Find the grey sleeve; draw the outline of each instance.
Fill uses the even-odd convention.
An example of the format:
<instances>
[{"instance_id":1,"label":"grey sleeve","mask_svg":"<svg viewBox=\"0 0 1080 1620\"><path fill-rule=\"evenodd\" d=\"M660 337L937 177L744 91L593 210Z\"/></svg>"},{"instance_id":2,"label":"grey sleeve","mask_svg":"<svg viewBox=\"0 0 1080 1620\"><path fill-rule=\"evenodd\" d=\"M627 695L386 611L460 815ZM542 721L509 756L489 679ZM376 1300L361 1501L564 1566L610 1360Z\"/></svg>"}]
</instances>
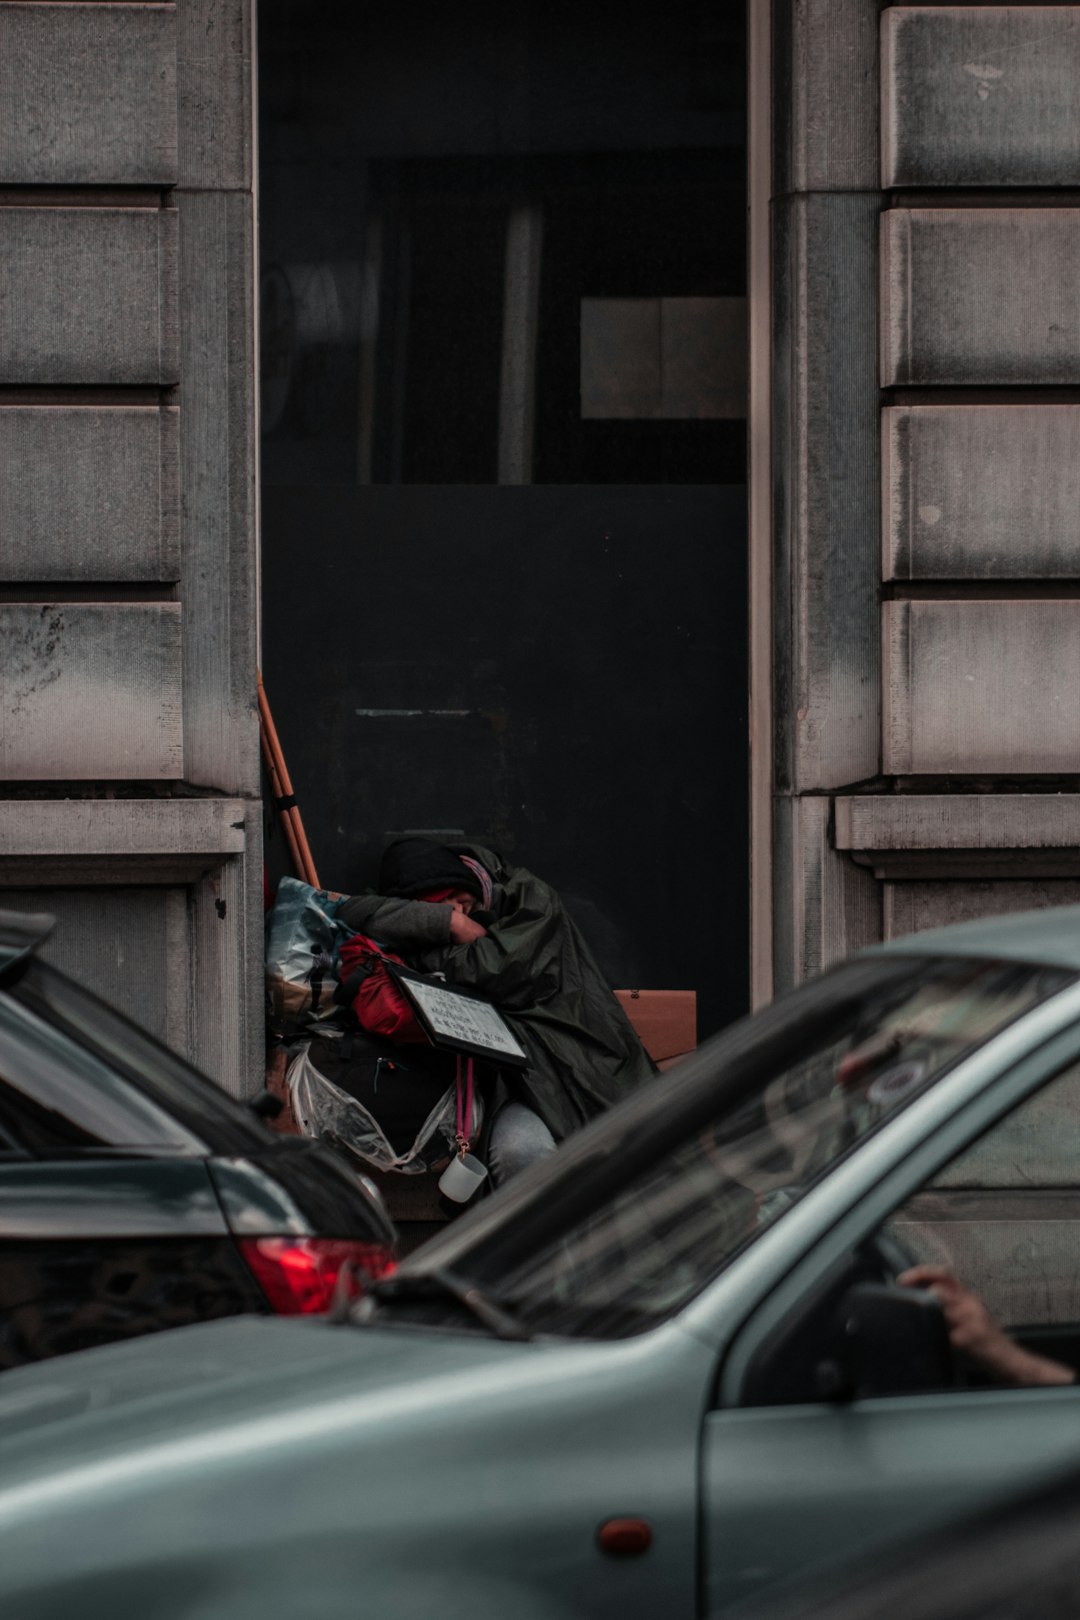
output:
<instances>
[{"instance_id":1,"label":"grey sleeve","mask_svg":"<svg viewBox=\"0 0 1080 1620\"><path fill-rule=\"evenodd\" d=\"M363 933L392 948L425 947L444 945L449 942L452 908L449 903L436 903L387 897L366 893L349 898L339 907L338 916L353 932Z\"/></svg>"}]
</instances>

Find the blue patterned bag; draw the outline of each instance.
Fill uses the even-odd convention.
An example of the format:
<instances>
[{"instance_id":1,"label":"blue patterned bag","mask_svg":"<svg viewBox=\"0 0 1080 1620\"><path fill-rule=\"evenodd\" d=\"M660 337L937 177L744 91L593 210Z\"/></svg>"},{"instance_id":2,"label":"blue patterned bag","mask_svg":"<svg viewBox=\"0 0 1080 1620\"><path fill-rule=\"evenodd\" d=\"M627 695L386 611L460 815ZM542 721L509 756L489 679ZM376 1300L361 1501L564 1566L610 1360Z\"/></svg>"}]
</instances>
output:
<instances>
[{"instance_id":1,"label":"blue patterned bag","mask_svg":"<svg viewBox=\"0 0 1080 1620\"><path fill-rule=\"evenodd\" d=\"M337 916L342 901L297 879L286 877L279 882L275 902L266 920L266 978L272 1026L280 1031L285 1025L318 1025L341 1015L342 1008L335 998L338 982L338 949L351 934Z\"/></svg>"}]
</instances>

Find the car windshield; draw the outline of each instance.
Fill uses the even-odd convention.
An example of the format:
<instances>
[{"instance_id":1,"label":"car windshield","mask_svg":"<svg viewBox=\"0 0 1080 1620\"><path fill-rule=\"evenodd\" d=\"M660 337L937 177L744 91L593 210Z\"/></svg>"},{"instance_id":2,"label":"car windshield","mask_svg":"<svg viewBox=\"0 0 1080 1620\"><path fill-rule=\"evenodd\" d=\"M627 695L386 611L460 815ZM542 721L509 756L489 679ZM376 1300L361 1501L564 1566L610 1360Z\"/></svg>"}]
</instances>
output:
<instances>
[{"instance_id":1,"label":"car windshield","mask_svg":"<svg viewBox=\"0 0 1080 1620\"><path fill-rule=\"evenodd\" d=\"M728 1035L687 1062L686 1074L663 1077L563 1149L514 1196L507 1188L505 1211L476 1212L471 1230L432 1242L416 1258L417 1269L444 1267L471 1278L531 1331L610 1337L647 1329L683 1306L860 1142L958 1061L1075 977L1060 970L1006 961L882 957L849 965Z\"/></svg>"}]
</instances>

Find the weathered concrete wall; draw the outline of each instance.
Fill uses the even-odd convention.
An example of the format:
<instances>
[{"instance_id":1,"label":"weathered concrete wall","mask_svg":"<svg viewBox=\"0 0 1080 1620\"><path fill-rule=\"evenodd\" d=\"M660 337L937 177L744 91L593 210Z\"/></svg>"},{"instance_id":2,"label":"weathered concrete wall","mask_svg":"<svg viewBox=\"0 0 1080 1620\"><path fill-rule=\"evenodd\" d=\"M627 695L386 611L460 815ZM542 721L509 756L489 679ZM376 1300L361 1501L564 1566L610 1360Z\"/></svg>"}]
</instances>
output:
<instances>
[{"instance_id":1,"label":"weathered concrete wall","mask_svg":"<svg viewBox=\"0 0 1080 1620\"><path fill-rule=\"evenodd\" d=\"M255 703L256 627L254 262L250 0L177 0L177 4L0 2L0 628L5 648L0 709L0 903L54 910L61 922L49 953L142 1019L238 1093L257 1085L261 1071L260 791Z\"/></svg>"},{"instance_id":2,"label":"weathered concrete wall","mask_svg":"<svg viewBox=\"0 0 1080 1620\"><path fill-rule=\"evenodd\" d=\"M774 8L773 355L774 786L774 980L778 989L825 965L882 927L887 905L851 901L859 886L829 863L859 864L886 881L877 846L864 842L853 790L956 805L938 824L936 849L917 838L907 867L941 880L1002 882L1071 877L1067 854L1012 822L1011 847L994 840L980 855L972 795L1061 793L1080 772L1075 716L1080 705L1080 289L1076 276L1080 207L1069 192L1080 144L1080 7L886 7L878 20L857 0L775 0ZM958 820L976 829L958 848L945 835Z\"/></svg>"},{"instance_id":3,"label":"weathered concrete wall","mask_svg":"<svg viewBox=\"0 0 1080 1620\"><path fill-rule=\"evenodd\" d=\"M965 919L1080 900L1080 278L1080 195L1075 189L1080 138L1080 6L886 6L881 12L856 0L775 0L774 347L773 364L775 728L774 977L779 988L835 960L856 944ZM1013 1319L1076 1313L1062 1258L1076 1247L1076 1211L1049 1187L1073 1186L1080 1138L1075 1080L975 1156L911 1211L911 1240L972 1276Z\"/></svg>"},{"instance_id":4,"label":"weathered concrete wall","mask_svg":"<svg viewBox=\"0 0 1080 1620\"><path fill-rule=\"evenodd\" d=\"M879 49L875 11L860 0L774 0L773 357L772 361L774 838L773 987L778 992L881 934L879 885L835 852L829 832L833 791L879 776L882 744L879 585L880 512L878 256L882 199L878 178Z\"/></svg>"}]
</instances>

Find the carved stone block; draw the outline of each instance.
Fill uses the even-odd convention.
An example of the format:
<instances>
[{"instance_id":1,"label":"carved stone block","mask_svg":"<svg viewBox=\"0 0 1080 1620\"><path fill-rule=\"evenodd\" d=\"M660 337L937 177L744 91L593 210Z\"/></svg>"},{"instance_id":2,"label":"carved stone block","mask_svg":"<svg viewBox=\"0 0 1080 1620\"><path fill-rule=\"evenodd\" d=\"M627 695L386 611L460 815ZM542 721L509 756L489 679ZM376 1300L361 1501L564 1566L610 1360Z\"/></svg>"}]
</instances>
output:
<instances>
[{"instance_id":1,"label":"carved stone block","mask_svg":"<svg viewBox=\"0 0 1080 1620\"><path fill-rule=\"evenodd\" d=\"M1043 404L893 407L883 412L883 573L886 580L1065 578L1080 574L1080 405Z\"/></svg>"},{"instance_id":2,"label":"carved stone block","mask_svg":"<svg viewBox=\"0 0 1080 1620\"><path fill-rule=\"evenodd\" d=\"M4 4L0 4L0 184L170 184L177 179L176 19L174 7L157 4Z\"/></svg>"},{"instance_id":3,"label":"carved stone block","mask_svg":"<svg viewBox=\"0 0 1080 1620\"><path fill-rule=\"evenodd\" d=\"M1055 774L1080 772L1080 601L961 601L921 600L884 604L885 691L884 768L887 774Z\"/></svg>"},{"instance_id":4,"label":"carved stone block","mask_svg":"<svg viewBox=\"0 0 1080 1620\"><path fill-rule=\"evenodd\" d=\"M1075 186L1080 134L1080 7L1003 6L887 7L882 14L882 186Z\"/></svg>"},{"instance_id":5,"label":"carved stone block","mask_svg":"<svg viewBox=\"0 0 1080 1620\"><path fill-rule=\"evenodd\" d=\"M0 605L0 641L6 652L0 672L0 778L7 780L43 780L179 778L183 774L181 688L180 609L177 603L12 603Z\"/></svg>"},{"instance_id":6,"label":"carved stone block","mask_svg":"<svg viewBox=\"0 0 1080 1620\"><path fill-rule=\"evenodd\" d=\"M881 378L883 385L1074 385L1080 372L1080 280L1075 273L1080 250L1080 209L1064 208L890 209L882 215Z\"/></svg>"},{"instance_id":7,"label":"carved stone block","mask_svg":"<svg viewBox=\"0 0 1080 1620\"><path fill-rule=\"evenodd\" d=\"M0 406L0 575L10 581L175 581L179 576L179 513L177 453L177 410L152 407Z\"/></svg>"}]
</instances>

